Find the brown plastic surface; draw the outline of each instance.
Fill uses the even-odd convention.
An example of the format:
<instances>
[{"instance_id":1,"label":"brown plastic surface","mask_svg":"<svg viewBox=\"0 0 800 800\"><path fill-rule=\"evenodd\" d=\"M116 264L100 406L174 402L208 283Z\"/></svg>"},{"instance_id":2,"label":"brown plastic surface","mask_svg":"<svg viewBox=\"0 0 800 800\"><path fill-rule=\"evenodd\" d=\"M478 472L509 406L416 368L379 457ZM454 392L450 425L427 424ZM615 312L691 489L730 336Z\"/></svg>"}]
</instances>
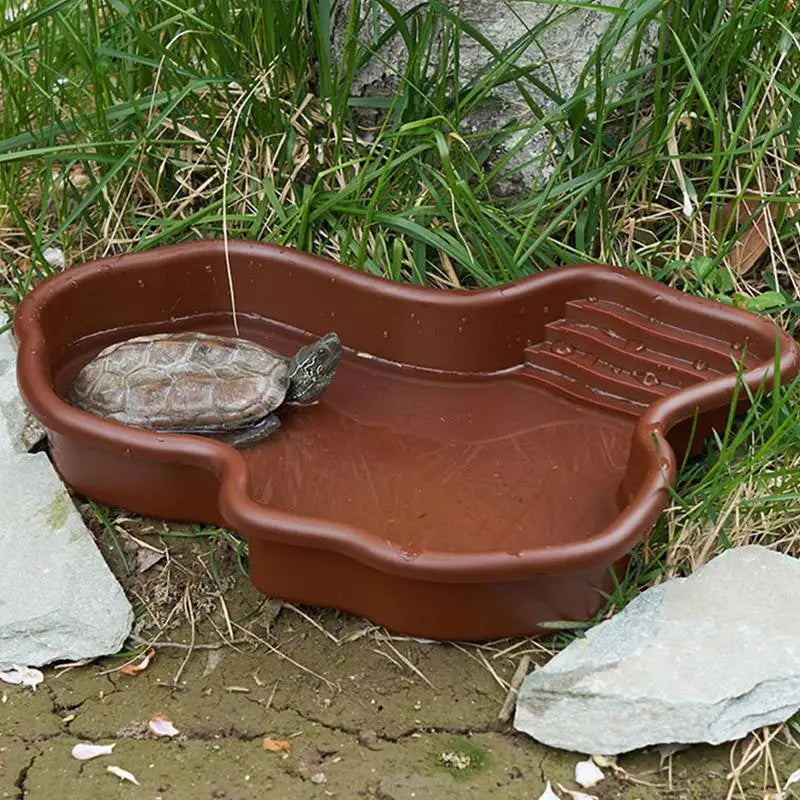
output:
<instances>
[{"instance_id":1,"label":"brown plastic surface","mask_svg":"<svg viewBox=\"0 0 800 800\"><path fill-rule=\"evenodd\" d=\"M281 408L282 427L262 444L240 451L204 437L150 432L110 422L73 408L60 398L81 366L111 341L164 330L197 330L233 334L224 245L219 241L203 241L89 263L43 282L24 300L15 318L20 386L27 404L49 432L53 460L69 486L104 503L155 516L225 525L248 539L252 580L262 591L291 600L339 608L364 615L395 630L426 637L479 640L534 632L542 620L585 619L597 611L611 585L611 571L649 531L667 502L667 490L693 431L695 450L718 419L725 419L740 373L751 390L772 383L778 347L781 381L799 372L797 343L767 320L719 304L690 297L627 271L599 265L574 265L481 291L445 291L387 282L295 250L239 241L228 242L240 333L286 354L329 329L338 333L347 351L332 385L315 406Z\"/></svg>"}]
</instances>

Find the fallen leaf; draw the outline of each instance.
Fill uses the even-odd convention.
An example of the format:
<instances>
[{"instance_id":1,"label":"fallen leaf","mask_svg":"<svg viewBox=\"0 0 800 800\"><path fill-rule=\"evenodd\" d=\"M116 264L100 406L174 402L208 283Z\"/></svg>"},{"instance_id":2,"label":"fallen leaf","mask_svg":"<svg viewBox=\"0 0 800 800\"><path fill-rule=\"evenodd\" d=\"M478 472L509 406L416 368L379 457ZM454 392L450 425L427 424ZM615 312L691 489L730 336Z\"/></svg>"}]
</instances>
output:
<instances>
[{"instance_id":1,"label":"fallen leaf","mask_svg":"<svg viewBox=\"0 0 800 800\"><path fill-rule=\"evenodd\" d=\"M178 735L179 731L175 727L171 720L164 715L159 713L154 713L151 717L149 723L149 728L155 735L172 737Z\"/></svg>"},{"instance_id":2,"label":"fallen leaf","mask_svg":"<svg viewBox=\"0 0 800 800\"><path fill-rule=\"evenodd\" d=\"M570 796L573 800L598 800L598 796L584 793L585 792L571 790L566 788L562 785L558 783L558 789Z\"/></svg>"},{"instance_id":3,"label":"fallen leaf","mask_svg":"<svg viewBox=\"0 0 800 800\"><path fill-rule=\"evenodd\" d=\"M130 676L136 676L148 668L148 667L155 656L155 650L151 649L145 654L139 662L126 665L120 669L120 673Z\"/></svg>"},{"instance_id":4,"label":"fallen leaf","mask_svg":"<svg viewBox=\"0 0 800 800\"><path fill-rule=\"evenodd\" d=\"M166 558L166 553L157 551L148 548L139 548L136 553L137 568L137 573L142 574L158 563Z\"/></svg>"},{"instance_id":5,"label":"fallen leaf","mask_svg":"<svg viewBox=\"0 0 800 800\"><path fill-rule=\"evenodd\" d=\"M544 791L536 800L561 800L558 796L552 789L551 785L548 780Z\"/></svg>"},{"instance_id":6,"label":"fallen leaf","mask_svg":"<svg viewBox=\"0 0 800 800\"><path fill-rule=\"evenodd\" d=\"M117 766L111 765L106 768L108 772L118 777L122 780L131 782L138 786L140 784L136 778L132 773Z\"/></svg>"},{"instance_id":7,"label":"fallen leaf","mask_svg":"<svg viewBox=\"0 0 800 800\"><path fill-rule=\"evenodd\" d=\"M592 758L577 763L575 767L575 781L584 788L589 788L597 784L603 780L605 775Z\"/></svg>"},{"instance_id":8,"label":"fallen leaf","mask_svg":"<svg viewBox=\"0 0 800 800\"><path fill-rule=\"evenodd\" d=\"M31 687L35 693L37 687L44 679L43 673L38 669L16 665L13 665L11 670L0 672L0 679L7 683Z\"/></svg>"},{"instance_id":9,"label":"fallen leaf","mask_svg":"<svg viewBox=\"0 0 800 800\"><path fill-rule=\"evenodd\" d=\"M263 749L268 752L283 753L287 753L291 751L291 744L286 740L276 740L266 736L263 741Z\"/></svg>"},{"instance_id":10,"label":"fallen leaf","mask_svg":"<svg viewBox=\"0 0 800 800\"><path fill-rule=\"evenodd\" d=\"M779 206L775 203L767 203L762 210L738 239L726 257L727 266L739 275L744 275L750 270L769 246L768 217L774 218ZM728 227L732 217L734 218L728 234L735 236L757 210L760 202L755 199L735 199L728 202L722 211L717 236L722 236Z\"/></svg>"},{"instance_id":11,"label":"fallen leaf","mask_svg":"<svg viewBox=\"0 0 800 800\"><path fill-rule=\"evenodd\" d=\"M73 747L71 753L72 757L78 760L89 760L99 756L111 754L116 743L105 745L99 745L87 743L79 743Z\"/></svg>"}]
</instances>

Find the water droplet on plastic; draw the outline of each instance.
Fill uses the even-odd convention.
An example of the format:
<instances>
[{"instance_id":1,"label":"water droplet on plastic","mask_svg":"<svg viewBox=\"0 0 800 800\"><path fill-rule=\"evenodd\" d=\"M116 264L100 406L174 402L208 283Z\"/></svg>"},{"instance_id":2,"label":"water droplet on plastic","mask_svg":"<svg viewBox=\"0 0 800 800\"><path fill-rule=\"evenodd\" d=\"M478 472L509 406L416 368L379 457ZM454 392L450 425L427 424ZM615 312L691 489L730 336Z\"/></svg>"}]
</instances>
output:
<instances>
[{"instance_id":1,"label":"water droplet on plastic","mask_svg":"<svg viewBox=\"0 0 800 800\"><path fill-rule=\"evenodd\" d=\"M740 351L742 348L742 344L737 342L733 342L731 346L734 351Z\"/></svg>"},{"instance_id":2,"label":"water droplet on plastic","mask_svg":"<svg viewBox=\"0 0 800 800\"><path fill-rule=\"evenodd\" d=\"M570 355L574 353L574 348L569 344L565 342L555 342L551 347L552 352L563 356Z\"/></svg>"},{"instance_id":3,"label":"water droplet on plastic","mask_svg":"<svg viewBox=\"0 0 800 800\"><path fill-rule=\"evenodd\" d=\"M145 288L146 283L141 279L137 281L137 286L140 288Z\"/></svg>"},{"instance_id":4,"label":"water droplet on plastic","mask_svg":"<svg viewBox=\"0 0 800 800\"><path fill-rule=\"evenodd\" d=\"M414 319L415 317L415 312L410 312L410 319Z\"/></svg>"},{"instance_id":5,"label":"water droplet on plastic","mask_svg":"<svg viewBox=\"0 0 800 800\"><path fill-rule=\"evenodd\" d=\"M595 296L588 296L587 299L588 302L593 303L597 302L598 298Z\"/></svg>"},{"instance_id":6,"label":"water droplet on plastic","mask_svg":"<svg viewBox=\"0 0 800 800\"><path fill-rule=\"evenodd\" d=\"M544 314L548 314L549 312L549 306L545 305L544 307L543 305L543 312Z\"/></svg>"},{"instance_id":7,"label":"water droplet on plastic","mask_svg":"<svg viewBox=\"0 0 800 800\"><path fill-rule=\"evenodd\" d=\"M209 264L204 266L204 268L207 273L211 273L213 270L212 266Z\"/></svg>"},{"instance_id":8,"label":"water droplet on plastic","mask_svg":"<svg viewBox=\"0 0 800 800\"><path fill-rule=\"evenodd\" d=\"M648 371L644 373L641 379L643 384L646 386L654 386L659 384L660 382L657 376L653 373Z\"/></svg>"},{"instance_id":9,"label":"water droplet on plastic","mask_svg":"<svg viewBox=\"0 0 800 800\"><path fill-rule=\"evenodd\" d=\"M708 366L707 363L701 360L695 360L692 367L696 370L701 371L705 370Z\"/></svg>"},{"instance_id":10,"label":"water droplet on plastic","mask_svg":"<svg viewBox=\"0 0 800 800\"><path fill-rule=\"evenodd\" d=\"M388 330L384 330L383 333L383 338L387 339L389 337L389 333Z\"/></svg>"}]
</instances>

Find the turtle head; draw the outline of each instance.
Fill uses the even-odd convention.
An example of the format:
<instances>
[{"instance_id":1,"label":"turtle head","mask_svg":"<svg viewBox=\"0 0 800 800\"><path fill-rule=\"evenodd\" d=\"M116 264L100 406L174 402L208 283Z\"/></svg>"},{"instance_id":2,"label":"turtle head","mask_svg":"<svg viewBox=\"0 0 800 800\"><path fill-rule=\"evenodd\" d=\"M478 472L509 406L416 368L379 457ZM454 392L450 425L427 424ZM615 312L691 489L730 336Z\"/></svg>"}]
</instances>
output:
<instances>
[{"instance_id":1,"label":"turtle head","mask_svg":"<svg viewBox=\"0 0 800 800\"><path fill-rule=\"evenodd\" d=\"M342 355L342 345L336 333L328 333L316 341L301 348L291 360L289 377L290 383L286 398L287 402L299 404L313 402L332 381L334 376L336 367Z\"/></svg>"}]
</instances>

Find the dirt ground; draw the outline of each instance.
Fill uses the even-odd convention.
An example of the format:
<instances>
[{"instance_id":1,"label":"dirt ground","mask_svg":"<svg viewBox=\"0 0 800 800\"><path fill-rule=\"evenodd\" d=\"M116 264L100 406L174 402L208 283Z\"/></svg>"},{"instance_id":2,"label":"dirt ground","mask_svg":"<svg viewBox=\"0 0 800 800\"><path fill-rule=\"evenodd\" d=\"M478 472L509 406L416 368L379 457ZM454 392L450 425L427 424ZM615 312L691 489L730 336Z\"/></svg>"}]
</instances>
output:
<instances>
[{"instance_id":1,"label":"dirt ground","mask_svg":"<svg viewBox=\"0 0 800 800\"><path fill-rule=\"evenodd\" d=\"M419 642L392 635L362 619L332 611L283 605L258 593L237 567L235 541L227 535L184 527L185 537L164 536L165 525L109 512L104 524L93 515L90 522L103 551L137 609L136 640L156 651L150 667L133 677L119 672L140 650L65 669L48 669L36 693L0 683L0 797L45 800L58 797L248 800L259 798L355 798L393 800L457 797L538 798L548 779L564 800L577 788L572 775L580 756L543 747L497 720L511 676L524 652L540 663L548 657L541 642L508 640L483 646ZM757 737L731 747L694 747L671 755L654 748L619 758L619 770L589 791L600 800L759 798L800 765L800 753L782 728L765 748ZM77 742L116 743L113 754L80 763L70 753ZM152 713L166 714L180 732L174 738L156 738L147 727ZM748 752L753 756L738 785L726 777ZM264 749L264 737L289 744L289 753L270 752ZM111 764L132 772L139 787L106 771ZM132 573L127 576L119 553L124 553Z\"/></svg>"}]
</instances>

